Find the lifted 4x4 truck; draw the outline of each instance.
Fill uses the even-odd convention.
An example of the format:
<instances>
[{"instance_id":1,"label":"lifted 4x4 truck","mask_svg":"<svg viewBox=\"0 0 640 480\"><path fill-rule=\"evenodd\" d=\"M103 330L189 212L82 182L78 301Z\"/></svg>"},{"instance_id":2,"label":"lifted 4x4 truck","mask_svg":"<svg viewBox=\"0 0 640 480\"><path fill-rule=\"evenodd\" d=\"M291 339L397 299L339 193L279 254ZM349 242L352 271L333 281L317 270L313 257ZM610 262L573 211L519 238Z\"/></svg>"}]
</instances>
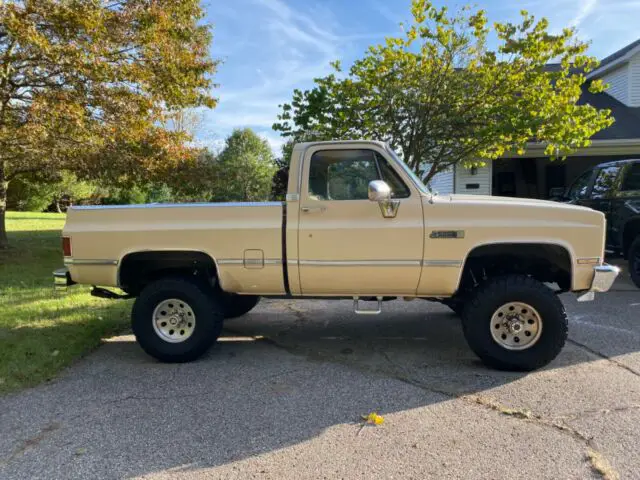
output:
<instances>
[{"instance_id":1,"label":"lifted 4x4 truck","mask_svg":"<svg viewBox=\"0 0 640 480\"><path fill-rule=\"evenodd\" d=\"M96 296L119 297L103 287L118 287L135 300L132 313L132 329L139 343L149 355L166 362L183 362L197 359L217 340L225 320L243 315L256 306L260 297L312 299L353 299L355 313L380 313L384 300L400 297L442 302L461 316L464 334L471 348L486 364L500 369L531 370L544 366L558 355L567 338L567 317L558 293L572 291L591 301L595 292L607 292L620 270L604 263L605 221L603 213L584 207L543 201L494 197L432 194L385 143L366 141L337 141L297 144L292 153L286 202L167 204L70 208L63 233L64 269L53 272L57 285L90 284Z\"/></svg>"}]
</instances>

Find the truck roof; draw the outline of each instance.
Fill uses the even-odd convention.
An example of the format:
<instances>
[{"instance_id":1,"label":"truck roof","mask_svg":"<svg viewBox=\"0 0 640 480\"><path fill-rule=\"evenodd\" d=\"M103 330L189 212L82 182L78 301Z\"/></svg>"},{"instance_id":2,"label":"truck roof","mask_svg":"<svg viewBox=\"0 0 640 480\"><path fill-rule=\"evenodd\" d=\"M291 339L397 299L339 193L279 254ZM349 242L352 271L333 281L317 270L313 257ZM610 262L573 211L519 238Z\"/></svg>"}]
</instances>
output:
<instances>
[{"instance_id":1,"label":"truck roof","mask_svg":"<svg viewBox=\"0 0 640 480\"><path fill-rule=\"evenodd\" d=\"M347 145L352 144L364 143L375 144L380 146L384 148L387 144L385 142L373 140L365 139L360 139L358 140L338 140L320 141L302 142L296 144L296 148L306 148L310 146L327 144L328 145L343 144Z\"/></svg>"}]
</instances>

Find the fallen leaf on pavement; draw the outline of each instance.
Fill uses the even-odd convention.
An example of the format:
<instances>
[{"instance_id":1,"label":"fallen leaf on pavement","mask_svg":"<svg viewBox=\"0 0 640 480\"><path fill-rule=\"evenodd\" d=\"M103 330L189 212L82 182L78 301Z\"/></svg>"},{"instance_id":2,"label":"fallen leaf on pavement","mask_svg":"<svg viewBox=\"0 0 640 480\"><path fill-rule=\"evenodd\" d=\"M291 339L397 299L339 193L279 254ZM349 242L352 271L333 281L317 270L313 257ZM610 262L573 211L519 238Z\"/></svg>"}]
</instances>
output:
<instances>
[{"instance_id":1,"label":"fallen leaf on pavement","mask_svg":"<svg viewBox=\"0 0 640 480\"><path fill-rule=\"evenodd\" d=\"M368 424L376 425L380 425L384 423L384 417L380 415L379 416L376 412L372 412L366 416L362 416L362 419Z\"/></svg>"}]
</instances>

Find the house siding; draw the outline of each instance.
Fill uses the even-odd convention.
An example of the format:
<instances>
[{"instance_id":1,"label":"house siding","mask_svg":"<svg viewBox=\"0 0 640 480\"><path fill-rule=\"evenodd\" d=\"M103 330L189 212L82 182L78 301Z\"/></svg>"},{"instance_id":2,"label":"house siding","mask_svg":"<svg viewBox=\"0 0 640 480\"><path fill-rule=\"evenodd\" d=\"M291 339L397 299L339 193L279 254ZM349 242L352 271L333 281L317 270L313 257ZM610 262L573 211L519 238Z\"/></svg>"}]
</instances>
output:
<instances>
[{"instance_id":1,"label":"house siding","mask_svg":"<svg viewBox=\"0 0 640 480\"><path fill-rule=\"evenodd\" d=\"M607 93L619 101L628 105L629 99L629 73L630 69L629 65L625 65L608 73L601 78L605 84L609 84L609 88L605 91Z\"/></svg>"},{"instance_id":2,"label":"house siding","mask_svg":"<svg viewBox=\"0 0 640 480\"><path fill-rule=\"evenodd\" d=\"M478 167L475 175L471 175L471 169L460 167L455 168L455 193L464 194L491 195L492 189L492 164L490 161L483 167Z\"/></svg>"},{"instance_id":3,"label":"house siding","mask_svg":"<svg viewBox=\"0 0 640 480\"><path fill-rule=\"evenodd\" d=\"M630 71L629 80L629 101L628 105L632 107L640 107L640 52L630 59L629 66Z\"/></svg>"},{"instance_id":4,"label":"house siding","mask_svg":"<svg viewBox=\"0 0 640 480\"><path fill-rule=\"evenodd\" d=\"M454 172L453 168L450 168L446 171L440 172L435 175L434 176L429 183L429 187L432 192L436 192L441 195L445 195L454 193Z\"/></svg>"}]
</instances>

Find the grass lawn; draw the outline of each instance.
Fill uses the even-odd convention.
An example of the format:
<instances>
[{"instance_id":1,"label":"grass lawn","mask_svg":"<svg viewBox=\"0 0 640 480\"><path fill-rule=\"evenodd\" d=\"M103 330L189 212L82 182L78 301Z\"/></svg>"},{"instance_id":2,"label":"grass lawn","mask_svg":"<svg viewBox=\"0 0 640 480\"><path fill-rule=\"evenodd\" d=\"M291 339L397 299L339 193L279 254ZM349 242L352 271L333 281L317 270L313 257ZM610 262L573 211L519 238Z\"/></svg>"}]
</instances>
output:
<instances>
[{"instance_id":1,"label":"grass lawn","mask_svg":"<svg viewBox=\"0 0 640 480\"><path fill-rule=\"evenodd\" d=\"M0 250L0 394L43 382L52 378L62 369L99 345L102 338L124 331L129 324L130 301L112 301L95 298L89 295L89 287L74 286L66 293L53 292L52 270L63 266L61 250L60 231L64 223L64 214L21 212L8 212L7 223L11 248L5 251Z\"/></svg>"}]
</instances>

